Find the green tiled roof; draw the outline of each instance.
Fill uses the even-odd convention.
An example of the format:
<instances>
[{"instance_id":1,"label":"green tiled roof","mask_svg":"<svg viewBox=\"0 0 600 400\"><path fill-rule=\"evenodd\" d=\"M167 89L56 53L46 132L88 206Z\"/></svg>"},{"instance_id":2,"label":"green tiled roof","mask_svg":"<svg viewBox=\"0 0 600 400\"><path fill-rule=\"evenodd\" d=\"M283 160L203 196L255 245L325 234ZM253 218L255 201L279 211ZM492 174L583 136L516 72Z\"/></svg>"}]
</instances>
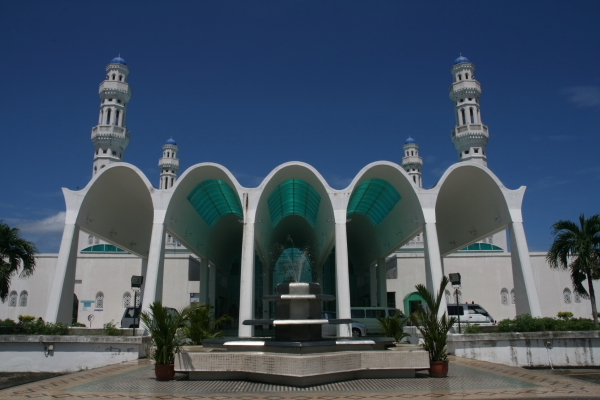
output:
<instances>
[{"instance_id":1,"label":"green tiled roof","mask_svg":"<svg viewBox=\"0 0 600 400\"><path fill-rule=\"evenodd\" d=\"M350 199L347 214L359 213L365 215L377 226L389 213L400 200L401 196L395 188L385 180L377 179L369 179L360 184L354 191Z\"/></svg>"},{"instance_id":2,"label":"green tiled roof","mask_svg":"<svg viewBox=\"0 0 600 400\"><path fill-rule=\"evenodd\" d=\"M113 245L109 244L98 244L96 245L90 246L81 250L81 253L85 253L83 252L90 253L127 253L126 251Z\"/></svg>"},{"instance_id":3,"label":"green tiled roof","mask_svg":"<svg viewBox=\"0 0 600 400\"><path fill-rule=\"evenodd\" d=\"M290 179L278 185L268 199L268 206L273 226L276 226L283 217L293 214L303 216L314 228L317 219L321 197L315 189L305 181L297 179Z\"/></svg>"},{"instance_id":4,"label":"green tiled roof","mask_svg":"<svg viewBox=\"0 0 600 400\"><path fill-rule=\"evenodd\" d=\"M193 207L206 222L210 227L214 226L217 221L222 215L229 214L234 214L243 218L242 207L238 195L226 182L220 180L212 179L198 184L190 193L187 198Z\"/></svg>"}]
</instances>

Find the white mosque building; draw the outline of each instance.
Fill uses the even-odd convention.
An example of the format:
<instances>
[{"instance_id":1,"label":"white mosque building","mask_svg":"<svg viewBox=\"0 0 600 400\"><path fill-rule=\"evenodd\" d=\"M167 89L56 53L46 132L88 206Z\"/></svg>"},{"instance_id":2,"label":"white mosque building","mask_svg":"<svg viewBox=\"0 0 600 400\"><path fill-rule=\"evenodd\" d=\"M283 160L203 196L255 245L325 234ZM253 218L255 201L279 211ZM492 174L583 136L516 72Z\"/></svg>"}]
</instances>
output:
<instances>
[{"instance_id":1,"label":"white mosque building","mask_svg":"<svg viewBox=\"0 0 600 400\"><path fill-rule=\"evenodd\" d=\"M535 316L554 316L560 311L570 311L580 317L591 317L591 305L574 294L568 272L550 270L543 253L529 253L521 211L525 188L507 189L487 166L488 127L482 123L480 105L481 85L475 78L475 65L462 55L453 63L450 93L456 120L451 139L458 153L458 162L450 167L432 189L422 189L423 163L416 140L410 137L405 141L401 164L381 160L365 166L346 189L334 190L314 167L301 162L289 162L276 167L257 188L244 188L226 167L212 163L195 164L179 175L178 144L171 138L164 143L159 163L161 174L156 188L138 168L123 161L130 136L127 125L131 89L128 82L130 68L120 56L110 62L99 92L101 100L98 125L92 128L92 141L95 147L92 180L80 191L63 190L66 203L66 220L59 254L39 254L35 275L27 279L13 279L8 300L0 305L0 319L29 315L69 323L76 314L77 321L96 328L111 320L119 324L125 307L133 306L136 298L144 310L156 300L176 309L193 302L212 303L217 314L233 314L240 338L254 335L254 327L241 324L244 319L267 318L274 312L261 296L272 293L277 284L290 279L289 265L300 268L299 280L319 282L325 293L337 296L328 306L341 318L350 318L351 306L393 306L408 312L419 299L414 286L422 282L433 291L443 275L456 272L462 274L461 301L479 303L498 320L525 313ZM138 297L130 285L131 276L145 276ZM349 336L349 326L341 326L340 335Z\"/></svg>"}]
</instances>

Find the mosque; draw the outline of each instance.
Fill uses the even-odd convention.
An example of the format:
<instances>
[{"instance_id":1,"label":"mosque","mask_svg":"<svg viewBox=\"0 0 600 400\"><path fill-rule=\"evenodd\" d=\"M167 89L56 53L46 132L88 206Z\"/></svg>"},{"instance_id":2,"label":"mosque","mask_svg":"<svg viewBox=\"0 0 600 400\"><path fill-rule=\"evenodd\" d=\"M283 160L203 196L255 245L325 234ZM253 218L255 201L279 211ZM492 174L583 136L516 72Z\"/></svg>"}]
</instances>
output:
<instances>
[{"instance_id":1,"label":"mosque","mask_svg":"<svg viewBox=\"0 0 600 400\"><path fill-rule=\"evenodd\" d=\"M408 313L419 299L414 286L422 282L431 290L437 288L443 275L461 273L460 301L481 304L497 321L526 313L536 316L554 316L560 311L570 311L580 317L591 317L591 305L574 294L568 272L550 270L543 253L529 253L521 211L525 188L507 189L487 166L486 150L490 133L481 116L481 86L475 77L475 65L462 55L452 64L449 95L454 108L455 126L450 136L459 157L432 189L422 189L422 160L416 140L410 137L404 143L401 162L378 161L365 166L344 190L332 189L316 168L301 162L290 162L277 166L256 189L243 187L226 167L213 163L199 163L179 174L178 144L171 138L162 146L161 171L157 187L136 167L123 161L131 134L127 127L130 97L129 68L123 58L115 57L106 68L106 78L100 85L100 105L98 125L92 128L91 138L94 145L93 177L86 187L77 191L63 189L66 205L66 219L59 254L39 254L35 274L27 279L14 279L8 300L0 306L0 319L29 315L69 323L73 319L96 328L112 320L119 324L124 308L138 304L145 310L154 300L176 309L194 302L211 303L217 315L232 314L240 337L252 337L254 327L241 324L243 320L273 316L274 310L261 296L273 293L277 284L291 280L319 282L325 293L335 295L337 300L326 305L341 318L350 318L351 306L396 307ZM140 290L131 287L131 276L144 276ZM454 303L454 294L449 287L443 300ZM340 336L350 336L349 326L341 325Z\"/></svg>"}]
</instances>

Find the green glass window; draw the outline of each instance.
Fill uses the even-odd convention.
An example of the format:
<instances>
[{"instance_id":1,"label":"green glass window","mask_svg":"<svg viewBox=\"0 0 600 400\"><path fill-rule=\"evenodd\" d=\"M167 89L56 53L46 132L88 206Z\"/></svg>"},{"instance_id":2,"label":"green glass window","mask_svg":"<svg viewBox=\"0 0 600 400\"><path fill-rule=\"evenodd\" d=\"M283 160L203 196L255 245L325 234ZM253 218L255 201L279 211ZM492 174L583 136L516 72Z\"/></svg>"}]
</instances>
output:
<instances>
[{"instance_id":1,"label":"green glass window","mask_svg":"<svg viewBox=\"0 0 600 400\"><path fill-rule=\"evenodd\" d=\"M242 207L238 195L226 182L220 180L212 179L198 184L190 193L187 198L194 208L206 222L209 226L213 227L217 221L222 215L229 214L234 214L243 218Z\"/></svg>"},{"instance_id":2,"label":"green glass window","mask_svg":"<svg viewBox=\"0 0 600 400\"><path fill-rule=\"evenodd\" d=\"M85 252L88 253L127 253L126 251L113 245L109 244L100 244L96 245L90 246L81 250L81 253Z\"/></svg>"},{"instance_id":3,"label":"green glass window","mask_svg":"<svg viewBox=\"0 0 600 400\"><path fill-rule=\"evenodd\" d=\"M467 251L492 251L494 252L503 251L503 249L497 246L491 244L485 243L474 243L458 251L464 252Z\"/></svg>"},{"instance_id":4,"label":"green glass window","mask_svg":"<svg viewBox=\"0 0 600 400\"><path fill-rule=\"evenodd\" d=\"M273 226L276 226L283 217L293 214L303 216L314 228L317 220L321 198L317 191L309 184L303 180L295 179L291 179L282 183L273 191L268 200L269 211Z\"/></svg>"},{"instance_id":5,"label":"green glass window","mask_svg":"<svg viewBox=\"0 0 600 400\"><path fill-rule=\"evenodd\" d=\"M359 213L365 215L377 226L389 213L401 199L401 196L395 188L385 180L377 179L369 179L360 184L354 191L350 199L347 214Z\"/></svg>"}]
</instances>

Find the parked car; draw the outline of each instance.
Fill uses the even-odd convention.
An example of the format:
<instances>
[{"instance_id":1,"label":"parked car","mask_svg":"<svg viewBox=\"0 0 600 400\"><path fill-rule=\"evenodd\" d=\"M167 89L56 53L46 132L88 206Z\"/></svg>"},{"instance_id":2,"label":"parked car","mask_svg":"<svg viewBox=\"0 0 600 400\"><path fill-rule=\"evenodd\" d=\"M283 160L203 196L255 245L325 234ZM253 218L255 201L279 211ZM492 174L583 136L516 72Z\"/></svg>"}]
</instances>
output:
<instances>
[{"instance_id":1,"label":"parked car","mask_svg":"<svg viewBox=\"0 0 600 400\"><path fill-rule=\"evenodd\" d=\"M121 320L121 328L139 328L140 314L140 307L127 307L124 312L123 316Z\"/></svg>"},{"instance_id":2,"label":"parked car","mask_svg":"<svg viewBox=\"0 0 600 400\"><path fill-rule=\"evenodd\" d=\"M359 322L352 321L352 325L351 329L353 338L363 337L367 335L367 327L363 324ZM328 337L337 336L337 325L331 324L322 325L322 333L323 337L330 336ZM336 319L336 314L333 312L322 312L322 319Z\"/></svg>"},{"instance_id":3,"label":"parked car","mask_svg":"<svg viewBox=\"0 0 600 400\"><path fill-rule=\"evenodd\" d=\"M477 304L460 303L457 305L451 303L447 305L448 309L448 315L460 318L461 324L465 323L481 325L491 325L495 324L495 320L493 318L484 308Z\"/></svg>"},{"instance_id":4,"label":"parked car","mask_svg":"<svg viewBox=\"0 0 600 400\"><path fill-rule=\"evenodd\" d=\"M384 333L377 318L389 316L394 316L398 310L396 308L386 307L351 307L351 320L364 324L370 334L379 334Z\"/></svg>"}]
</instances>

